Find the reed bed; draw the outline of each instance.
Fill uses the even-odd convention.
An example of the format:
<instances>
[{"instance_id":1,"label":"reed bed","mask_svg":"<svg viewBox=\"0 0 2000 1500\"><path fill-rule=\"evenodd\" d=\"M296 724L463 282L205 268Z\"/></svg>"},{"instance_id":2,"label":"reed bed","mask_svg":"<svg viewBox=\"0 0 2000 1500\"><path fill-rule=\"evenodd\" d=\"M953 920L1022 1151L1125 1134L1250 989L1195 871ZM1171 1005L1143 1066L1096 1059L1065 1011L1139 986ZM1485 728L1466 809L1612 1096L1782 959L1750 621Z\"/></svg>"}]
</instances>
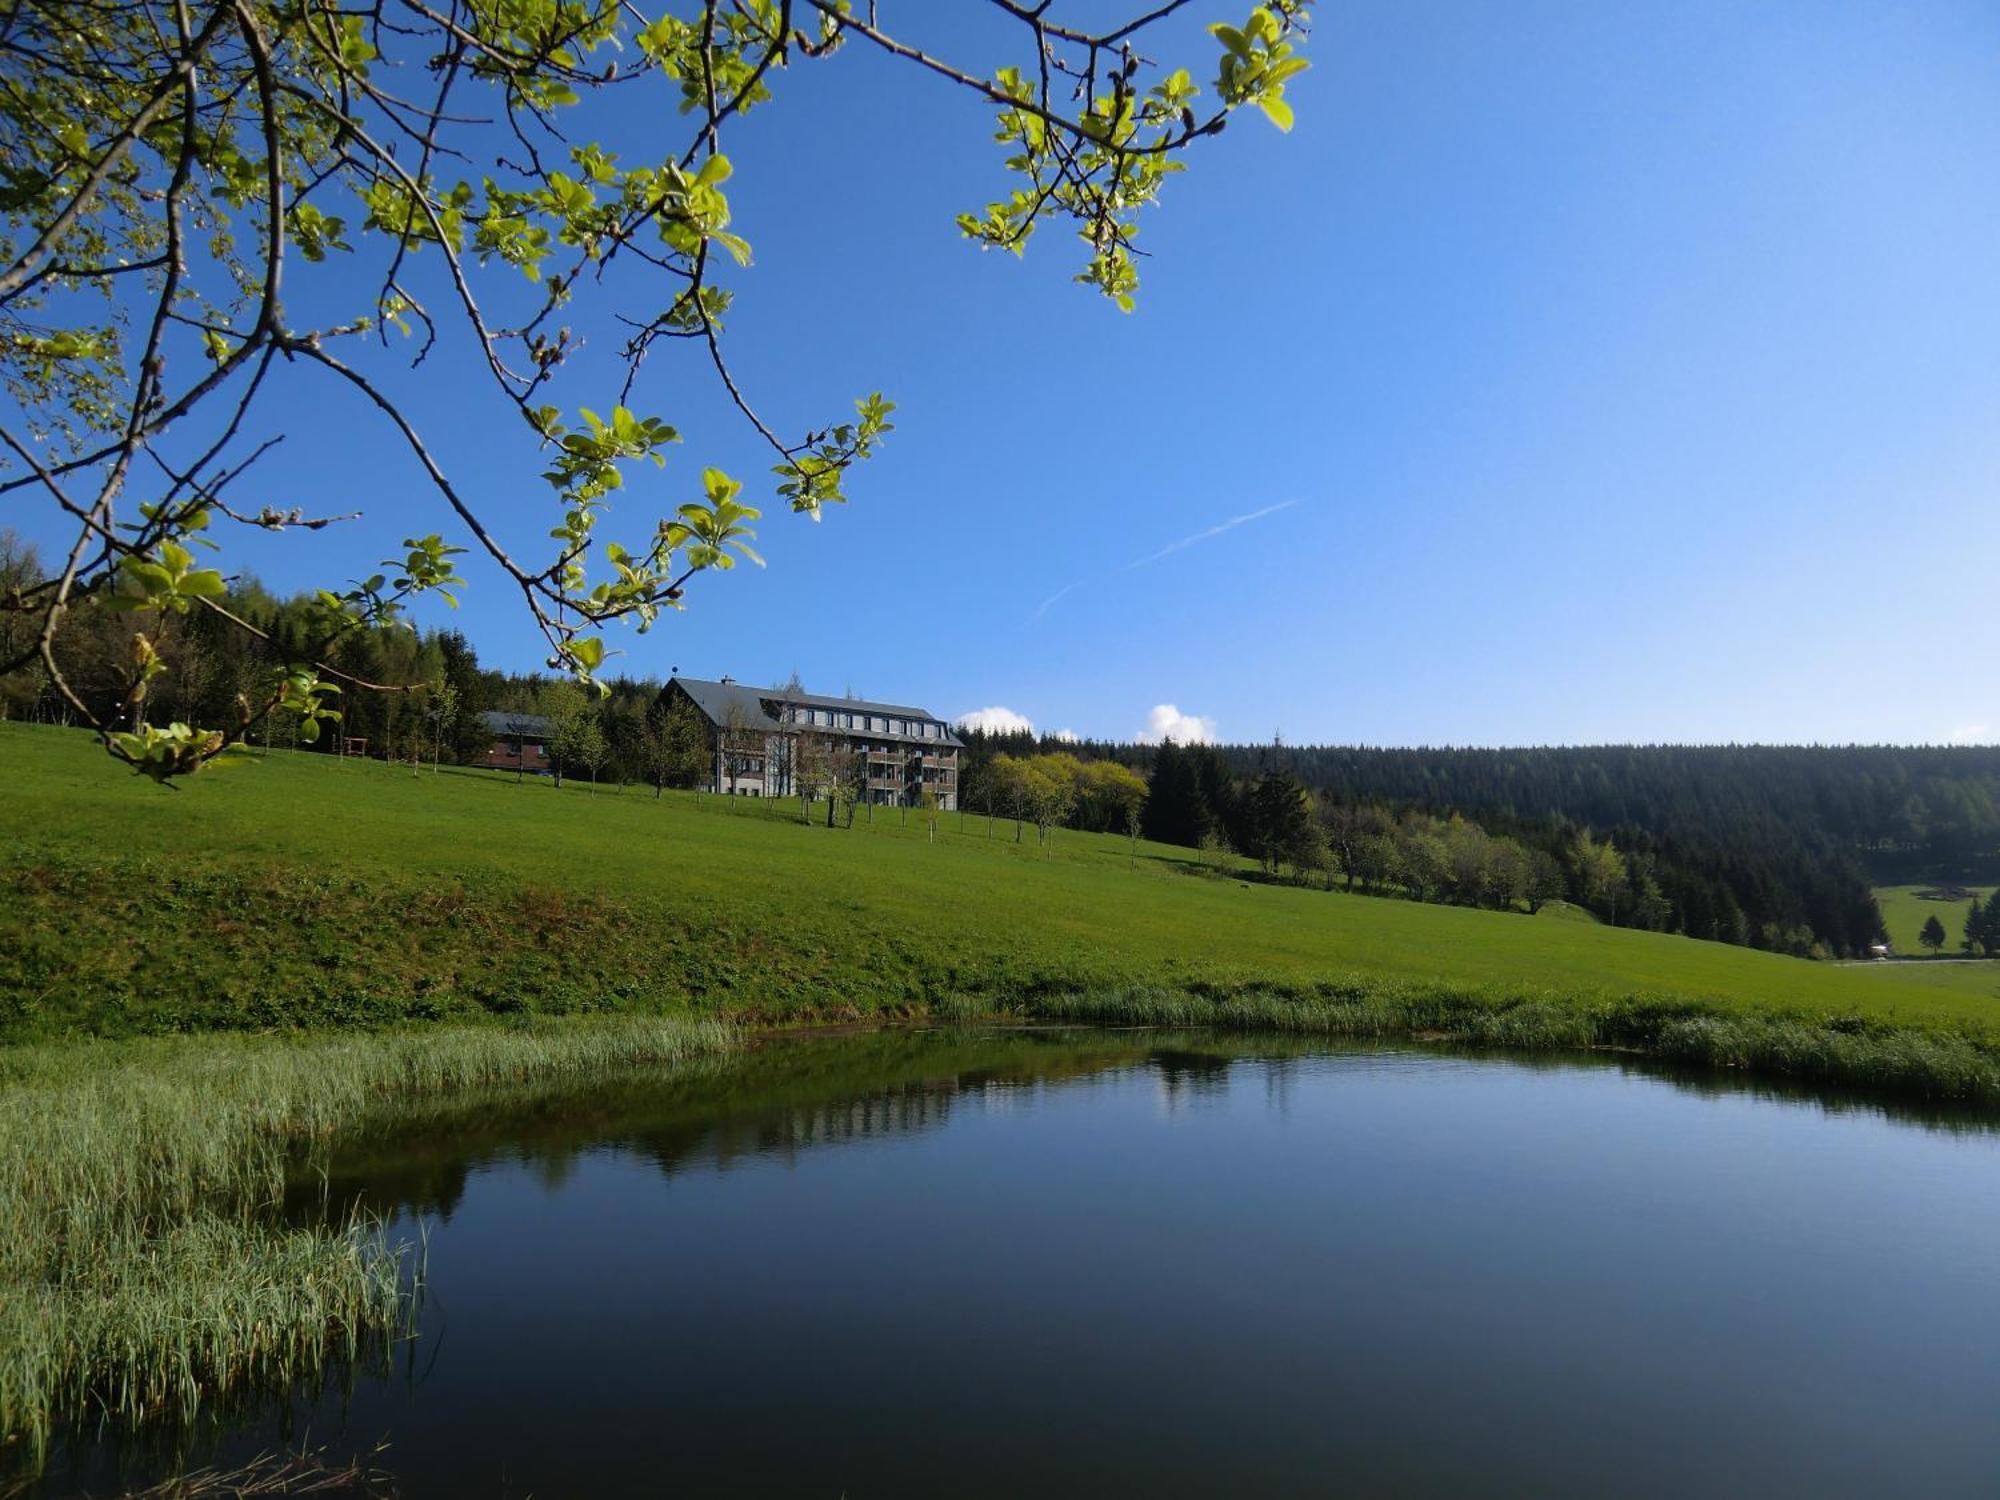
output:
<instances>
[{"instance_id":1,"label":"reed bed","mask_svg":"<svg viewBox=\"0 0 2000 1500\"><path fill-rule=\"evenodd\" d=\"M1673 1062L1982 1108L2000 1105L2000 1050L1988 1035L1892 1025L1856 1017L1817 1018L1720 1013L1686 999L1638 997L1598 1001L1358 979L1298 988L1212 992L1149 988L1053 993L1035 997L1023 1010L1031 1018L1103 1025L1197 1027L1377 1038L1408 1036L1473 1045L1526 1050L1622 1049Z\"/></svg>"},{"instance_id":2,"label":"reed bed","mask_svg":"<svg viewBox=\"0 0 2000 1500\"><path fill-rule=\"evenodd\" d=\"M405 1326L415 1288L408 1255L365 1216L303 1227L284 1223L279 1210L287 1175L321 1162L333 1137L403 1108L471 1089L577 1080L623 1068L674 1067L730 1049L734 1033L713 1021L623 1016L513 1027L471 1026L310 1038L231 1036L37 1046L0 1051L0 1455L33 1467L58 1427L101 1420L127 1425L193 1421L204 1409L243 1393L314 1377Z\"/></svg>"}]
</instances>

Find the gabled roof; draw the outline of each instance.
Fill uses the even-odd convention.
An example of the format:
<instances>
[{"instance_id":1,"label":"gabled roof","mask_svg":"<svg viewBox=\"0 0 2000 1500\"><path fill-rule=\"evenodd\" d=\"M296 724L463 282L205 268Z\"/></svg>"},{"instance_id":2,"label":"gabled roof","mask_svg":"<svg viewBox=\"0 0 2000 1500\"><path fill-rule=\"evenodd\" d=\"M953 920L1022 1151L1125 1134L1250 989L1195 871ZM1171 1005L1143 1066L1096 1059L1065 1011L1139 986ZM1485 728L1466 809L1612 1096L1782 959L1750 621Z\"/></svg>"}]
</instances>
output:
<instances>
[{"instance_id":1,"label":"gabled roof","mask_svg":"<svg viewBox=\"0 0 2000 1500\"><path fill-rule=\"evenodd\" d=\"M546 717L508 711L486 711L478 715L482 724L495 734L518 738L549 738L551 733L550 722Z\"/></svg>"},{"instance_id":2,"label":"gabled roof","mask_svg":"<svg viewBox=\"0 0 2000 1500\"><path fill-rule=\"evenodd\" d=\"M728 726L732 708L738 713L740 726L747 729L779 730L782 726L765 711L763 701L773 695L763 690L741 684L714 682L675 676L669 685L678 684L699 709L718 727Z\"/></svg>"},{"instance_id":3,"label":"gabled roof","mask_svg":"<svg viewBox=\"0 0 2000 1500\"><path fill-rule=\"evenodd\" d=\"M732 708L736 711L741 728L776 731L786 727L769 713L764 705L771 703L918 720L943 727L942 743L961 748L963 743L948 724L921 708L852 698L841 698L681 677L674 677L669 686L677 684L713 723L721 728L729 723ZM878 737L909 739L935 744L941 741L917 736L887 734L880 730L858 731Z\"/></svg>"}]
</instances>

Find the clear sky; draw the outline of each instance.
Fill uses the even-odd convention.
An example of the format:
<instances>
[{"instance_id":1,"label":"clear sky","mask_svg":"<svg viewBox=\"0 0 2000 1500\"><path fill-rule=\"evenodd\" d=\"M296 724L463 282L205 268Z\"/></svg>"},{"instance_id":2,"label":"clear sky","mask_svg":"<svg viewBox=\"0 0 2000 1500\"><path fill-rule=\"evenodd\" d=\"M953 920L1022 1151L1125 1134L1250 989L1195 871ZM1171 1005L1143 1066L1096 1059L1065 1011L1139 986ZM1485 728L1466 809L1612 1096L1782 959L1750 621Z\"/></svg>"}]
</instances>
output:
<instances>
[{"instance_id":1,"label":"clear sky","mask_svg":"<svg viewBox=\"0 0 2000 1500\"><path fill-rule=\"evenodd\" d=\"M1146 224L1141 308L1128 318L1072 282L1080 247L1048 230L1022 262L976 252L951 221L1005 185L986 107L951 87L853 46L827 64L795 67L734 140L736 225L757 247L731 330L737 372L779 426L795 430L877 387L900 403L897 432L821 526L771 508L760 534L769 568L705 582L649 637L616 633L624 670L805 682L958 713L1002 705L1044 727L1121 738L1197 716L1227 739L1393 743L2000 739L2000 12L1989 3L1398 3L1326 5L1286 138L1252 115L1197 153ZM387 432L303 371L265 419L290 435L268 499L367 512L366 529L261 542L236 554L281 590L368 568L397 537L447 520ZM405 382L444 463L526 545L554 519L531 440L448 354ZM758 483L769 467L691 360L663 355L632 402L685 430L665 472L627 491L624 515L688 498L706 461ZM462 624L490 665L534 668L543 652L499 574L474 560ZM1009 60L969 4L899 0L927 43L990 67ZM665 102L653 92L612 123L631 145ZM1200 35L1163 51L1213 64ZM1243 8L1204 0L1202 20Z\"/></svg>"}]
</instances>

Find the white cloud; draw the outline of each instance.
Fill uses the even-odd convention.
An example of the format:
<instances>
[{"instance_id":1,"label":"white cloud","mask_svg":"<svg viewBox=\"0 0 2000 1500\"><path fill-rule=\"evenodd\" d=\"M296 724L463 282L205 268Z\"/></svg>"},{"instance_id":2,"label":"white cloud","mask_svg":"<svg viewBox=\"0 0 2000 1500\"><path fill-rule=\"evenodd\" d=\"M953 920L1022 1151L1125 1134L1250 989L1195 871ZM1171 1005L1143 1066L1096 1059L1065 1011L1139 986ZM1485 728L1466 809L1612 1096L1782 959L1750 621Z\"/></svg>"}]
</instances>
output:
<instances>
[{"instance_id":1,"label":"white cloud","mask_svg":"<svg viewBox=\"0 0 2000 1500\"><path fill-rule=\"evenodd\" d=\"M957 721L959 727L991 733L1034 733L1033 723L1027 717L1008 707L995 705L978 709L961 716Z\"/></svg>"},{"instance_id":2,"label":"white cloud","mask_svg":"<svg viewBox=\"0 0 2000 1500\"><path fill-rule=\"evenodd\" d=\"M1059 742L1072 743L1080 742L1082 737L1073 729L1065 727L1053 731L1049 737Z\"/></svg>"},{"instance_id":3,"label":"white cloud","mask_svg":"<svg viewBox=\"0 0 2000 1500\"><path fill-rule=\"evenodd\" d=\"M1170 738L1179 744L1216 743L1217 727L1214 718L1183 713L1175 704L1158 704L1149 712L1147 727L1136 736L1138 743L1155 744Z\"/></svg>"},{"instance_id":4,"label":"white cloud","mask_svg":"<svg viewBox=\"0 0 2000 1500\"><path fill-rule=\"evenodd\" d=\"M1993 743L1996 738L1992 727L1983 723L1955 728L1946 735L1943 742L1948 745L1959 746L1983 745Z\"/></svg>"}]
</instances>

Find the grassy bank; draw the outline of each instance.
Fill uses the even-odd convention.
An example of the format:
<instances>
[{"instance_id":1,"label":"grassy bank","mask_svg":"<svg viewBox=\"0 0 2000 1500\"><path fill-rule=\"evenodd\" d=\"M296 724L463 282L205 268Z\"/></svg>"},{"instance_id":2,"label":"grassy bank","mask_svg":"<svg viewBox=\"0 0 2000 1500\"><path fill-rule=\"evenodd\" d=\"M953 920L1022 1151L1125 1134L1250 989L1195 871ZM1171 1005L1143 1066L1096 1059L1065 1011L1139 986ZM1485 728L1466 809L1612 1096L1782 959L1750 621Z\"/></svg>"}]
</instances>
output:
<instances>
[{"instance_id":1,"label":"grassy bank","mask_svg":"<svg viewBox=\"0 0 2000 1500\"><path fill-rule=\"evenodd\" d=\"M181 1421L236 1395L312 1379L401 1325L409 1296L408 1265L372 1224L355 1218L322 1226L286 1226L279 1212L287 1173L315 1164L330 1139L384 1112L476 1088L582 1079L624 1067L677 1067L730 1046L727 1029L687 1019L619 1018L562 1025L442 1027L375 1035L176 1039L18 1047L0 1052L0 1455L31 1464L57 1424L103 1416L123 1422Z\"/></svg>"},{"instance_id":2,"label":"grassy bank","mask_svg":"<svg viewBox=\"0 0 2000 1500\"><path fill-rule=\"evenodd\" d=\"M1448 986L1354 983L1301 992L1214 996L1146 989L1042 997L1030 1009L1037 1018L1086 1024L1224 1028L1239 1031L1374 1038L1412 1036L1468 1045L1536 1052L1609 1048L1638 1052L1669 1062L1747 1072L1794 1082L2000 1108L2000 1049L1988 1037L1945 1029L1892 1026L1856 1018L1830 1020L1718 1013L1694 1001L1631 999L1580 1004L1564 997L1501 996L1454 990Z\"/></svg>"},{"instance_id":3,"label":"grassy bank","mask_svg":"<svg viewBox=\"0 0 2000 1500\"><path fill-rule=\"evenodd\" d=\"M1527 997L1584 1006L1641 999L1693 1002L1717 1014L1837 1021L1992 1035L2000 1018L2000 965L1835 966L1599 925L1246 882L1200 869L1187 850L1063 832L1046 859L1007 822L947 815L933 843L919 820L884 811L848 830L801 824L796 804L568 788L469 771L416 777L385 765L282 753L197 779L175 794L115 770L80 734L0 725L0 1038L367 1024L508 1014L612 1011L710 1014L764 1023L917 1014L958 996L1003 1009L1051 996L1147 988L1222 995L1343 983L1443 985L1503 1002Z\"/></svg>"}]
</instances>

